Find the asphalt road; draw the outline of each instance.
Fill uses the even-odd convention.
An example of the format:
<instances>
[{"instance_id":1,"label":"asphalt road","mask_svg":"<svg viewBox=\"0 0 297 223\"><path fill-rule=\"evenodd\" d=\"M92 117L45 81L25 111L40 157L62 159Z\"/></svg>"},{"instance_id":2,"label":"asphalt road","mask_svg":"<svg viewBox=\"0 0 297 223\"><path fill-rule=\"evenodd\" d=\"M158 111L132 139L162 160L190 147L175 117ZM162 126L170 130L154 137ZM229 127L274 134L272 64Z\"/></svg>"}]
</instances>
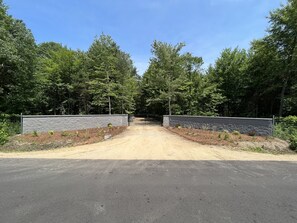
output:
<instances>
[{"instance_id":1,"label":"asphalt road","mask_svg":"<svg viewBox=\"0 0 297 223\"><path fill-rule=\"evenodd\" d=\"M297 167L296 162L253 161L217 161L123 160L36 159L0 159L0 223L23 223L32 222L53 223L70 222L68 223L101 222L196 222L270 222L297 222Z\"/></svg>"}]
</instances>

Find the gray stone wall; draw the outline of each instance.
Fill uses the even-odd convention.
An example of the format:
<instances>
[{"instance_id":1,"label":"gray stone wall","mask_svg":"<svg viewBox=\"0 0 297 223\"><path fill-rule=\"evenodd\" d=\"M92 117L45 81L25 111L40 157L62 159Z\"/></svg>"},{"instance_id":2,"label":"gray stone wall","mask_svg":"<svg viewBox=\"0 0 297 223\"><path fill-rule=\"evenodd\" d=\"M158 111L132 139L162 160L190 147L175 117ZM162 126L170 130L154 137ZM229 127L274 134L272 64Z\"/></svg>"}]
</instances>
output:
<instances>
[{"instance_id":1,"label":"gray stone wall","mask_svg":"<svg viewBox=\"0 0 297 223\"><path fill-rule=\"evenodd\" d=\"M128 115L59 115L55 116L37 115L27 115L22 117L22 133L32 133L33 131L42 132L55 131L76 130L93 128L102 127L106 127L110 122L114 126L128 126Z\"/></svg>"},{"instance_id":2,"label":"gray stone wall","mask_svg":"<svg viewBox=\"0 0 297 223\"><path fill-rule=\"evenodd\" d=\"M163 116L163 126L167 127L172 126L180 125L183 127L189 127L201 129L205 129L218 131L227 130L231 132L236 130L244 134L254 133L257 135L272 135L273 131L273 120L268 118L248 118L226 117L218 117L196 116Z\"/></svg>"}]
</instances>

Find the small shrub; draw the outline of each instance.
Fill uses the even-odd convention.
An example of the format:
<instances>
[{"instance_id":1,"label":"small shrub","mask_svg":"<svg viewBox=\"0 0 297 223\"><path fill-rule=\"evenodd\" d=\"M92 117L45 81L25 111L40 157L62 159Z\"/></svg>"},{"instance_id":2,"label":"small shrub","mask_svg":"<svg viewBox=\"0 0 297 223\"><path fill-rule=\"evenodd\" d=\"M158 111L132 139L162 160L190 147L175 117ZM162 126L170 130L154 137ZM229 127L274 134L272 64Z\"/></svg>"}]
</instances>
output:
<instances>
[{"instance_id":1,"label":"small shrub","mask_svg":"<svg viewBox=\"0 0 297 223\"><path fill-rule=\"evenodd\" d=\"M223 133L229 133L229 131L227 130L223 130Z\"/></svg>"},{"instance_id":2,"label":"small shrub","mask_svg":"<svg viewBox=\"0 0 297 223\"><path fill-rule=\"evenodd\" d=\"M276 125L274 128L274 136L279 138L290 142L290 149L294 151L297 151L297 116L289 116L280 120L280 123L276 124Z\"/></svg>"},{"instance_id":3,"label":"small shrub","mask_svg":"<svg viewBox=\"0 0 297 223\"><path fill-rule=\"evenodd\" d=\"M240 135L240 132L235 130L231 133L234 135Z\"/></svg>"},{"instance_id":4,"label":"small shrub","mask_svg":"<svg viewBox=\"0 0 297 223\"><path fill-rule=\"evenodd\" d=\"M228 133L225 133L224 136L224 140L228 140L230 137Z\"/></svg>"},{"instance_id":5,"label":"small shrub","mask_svg":"<svg viewBox=\"0 0 297 223\"><path fill-rule=\"evenodd\" d=\"M201 129L204 130L209 130L209 125L205 124L207 125L202 125Z\"/></svg>"},{"instance_id":6,"label":"small shrub","mask_svg":"<svg viewBox=\"0 0 297 223\"><path fill-rule=\"evenodd\" d=\"M38 133L35 129L32 134L34 137L38 137Z\"/></svg>"},{"instance_id":7,"label":"small shrub","mask_svg":"<svg viewBox=\"0 0 297 223\"><path fill-rule=\"evenodd\" d=\"M79 133L80 132L76 131L76 137L79 137Z\"/></svg>"},{"instance_id":8,"label":"small shrub","mask_svg":"<svg viewBox=\"0 0 297 223\"><path fill-rule=\"evenodd\" d=\"M290 149L294 150L292 151L297 151L297 135L293 135L292 137L291 135L290 142Z\"/></svg>"},{"instance_id":9,"label":"small shrub","mask_svg":"<svg viewBox=\"0 0 297 223\"><path fill-rule=\"evenodd\" d=\"M68 136L69 134L67 132L63 131L62 133L61 131L61 136L64 137Z\"/></svg>"},{"instance_id":10,"label":"small shrub","mask_svg":"<svg viewBox=\"0 0 297 223\"><path fill-rule=\"evenodd\" d=\"M85 129L85 131L83 135L83 137L88 139L89 137L90 139L90 134L88 129Z\"/></svg>"},{"instance_id":11,"label":"small shrub","mask_svg":"<svg viewBox=\"0 0 297 223\"><path fill-rule=\"evenodd\" d=\"M218 138L221 139L222 137L221 133L219 133Z\"/></svg>"},{"instance_id":12,"label":"small shrub","mask_svg":"<svg viewBox=\"0 0 297 223\"><path fill-rule=\"evenodd\" d=\"M50 135L54 135L54 131L49 131L48 134Z\"/></svg>"},{"instance_id":13,"label":"small shrub","mask_svg":"<svg viewBox=\"0 0 297 223\"><path fill-rule=\"evenodd\" d=\"M112 128L113 127L112 123L108 123L107 127Z\"/></svg>"},{"instance_id":14,"label":"small shrub","mask_svg":"<svg viewBox=\"0 0 297 223\"><path fill-rule=\"evenodd\" d=\"M248 134L250 136L255 136L256 134L256 132L254 131L249 131Z\"/></svg>"},{"instance_id":15,"label":"small shrub","mask_svg":"<svg viewBox=\"0 0 297 223\"><path fill-rule=\"evenodd\" d=\"M176 124L175 127L175 128L179 128L180 130L181 126L180 124Z\"/></svg>"},{"instance_id":16,"label":"small shrub","mask_svg":"<svg viewBox=\"0 0 297 223\"><path fill-rule=\"evenodd\" d=\"M290 126L295 126L296 128L297 124L297 116L288 116L284 118L283 119L282 121L285 125Z\"/></svg>"},{"instance_id":17,"label":"small shrub","mask_svg":"<svg viewBox=\"0 0 297 223\"><path fill-rule=\"evenodd\" d=\"M9 133L7 128L7 124L4 122L0 122L0 145L1 145L5 144L8 140L9 136Z\"/></svg>"}]
</instances>

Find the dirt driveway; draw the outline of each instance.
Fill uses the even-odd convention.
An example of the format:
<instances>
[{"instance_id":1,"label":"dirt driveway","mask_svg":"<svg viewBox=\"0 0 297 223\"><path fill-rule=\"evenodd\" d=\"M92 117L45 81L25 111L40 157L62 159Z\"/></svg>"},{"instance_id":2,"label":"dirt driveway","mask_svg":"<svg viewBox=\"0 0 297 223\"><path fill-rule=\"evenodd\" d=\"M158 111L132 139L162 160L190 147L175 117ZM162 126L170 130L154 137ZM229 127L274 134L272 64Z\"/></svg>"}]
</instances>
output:
<instances>
[{"instance_id":1,"label":"dirt driveway","mask_svg":"<svg viewBox=\"0 0 297 223\"><path fill-rule=\"evenodd\" d=\"M143 119L135 119L133 124L128 127L127 131L119 135L112 139L96 144L79 146L75 147L44 151L20 153L0 153L0 158L43 158L66 159L89 159L112 160L262 160L297 161L297 155L280 155L264 154L241 151L235 151L217 146L201 145L182 138L168 131L156 123L148 122Z\"/></svg>"}]
</instances>

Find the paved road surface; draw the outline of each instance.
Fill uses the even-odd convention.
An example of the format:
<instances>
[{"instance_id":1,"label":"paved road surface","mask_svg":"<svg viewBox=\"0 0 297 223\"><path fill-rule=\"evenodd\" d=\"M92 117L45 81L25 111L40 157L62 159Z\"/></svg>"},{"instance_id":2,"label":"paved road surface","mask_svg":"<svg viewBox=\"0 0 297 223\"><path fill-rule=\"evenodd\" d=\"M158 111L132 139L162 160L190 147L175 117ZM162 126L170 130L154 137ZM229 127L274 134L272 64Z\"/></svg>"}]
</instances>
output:
<instances>
[{"instance_id":1,"label":"paved road surface","mask_svg":"<svg viewBox=\"0 0 297 223\"><path fill-rule=\"evenodd\" d=\"M86 147L68 149L56 151L10 155L1 154L0 163L0 223L25 223L29 222L56 223L64 222L69 223L100 222L190 222L236 222L297 222L297 163L290 161L256 161L256 155L249 153L241 153L235 161L235 153L220 153L225 149L199 146L178 137L157 126L138 125L132 127L124 134L128 142L121 136L90 148ZM136 138L148 140L139 145L129 141ZM276 160L278 156L259 156L266 160ZM153 130L157 130L164 137L163 141L156 136ZM294 160L294 157L281 156L280 160ZM176 149L183 144L182 153ZM164 142L159 148L155 142ZM158 149L148 147L154 145ZM140 135L146 133L146 138ZM119 150L122 144L124 150ZM132 146L129 150L126 145ZM100 153L109 154L104 156ZM251 160L245 161L240 158Z\"/></svg>"},{"instance_id":2,"label":"paved road surface","mask_svg":"<svg viewBox=\"0 0 297 223\"><path fill-rule=\"evenodd\" d=\"M162 222L166 223L181 222L193 223L202 222L235 222L265 222L269 223L276 222L297 222L297 168L296 163L285 162L257 161L178 161L136 160L132 161L116 160L94 160L20 159L1 159L0 164L0 223L24 223L31 222L54 223L121 222Z\"/></svg>"}]
</instances>

